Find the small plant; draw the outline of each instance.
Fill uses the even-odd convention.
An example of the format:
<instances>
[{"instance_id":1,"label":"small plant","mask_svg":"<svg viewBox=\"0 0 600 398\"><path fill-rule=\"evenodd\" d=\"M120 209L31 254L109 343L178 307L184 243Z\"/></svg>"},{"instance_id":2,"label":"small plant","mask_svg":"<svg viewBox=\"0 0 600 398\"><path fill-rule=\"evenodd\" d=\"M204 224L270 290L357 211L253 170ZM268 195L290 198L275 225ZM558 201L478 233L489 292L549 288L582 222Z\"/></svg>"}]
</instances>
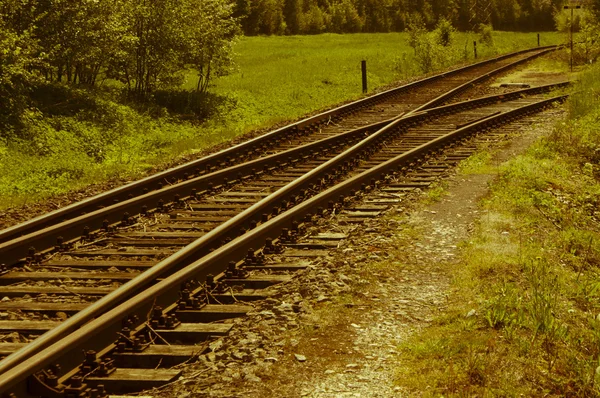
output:
<instances>
[{"instance_id":1,"label":"small plant","mask_svg":"<svg viewBox=\"0 0 600 398\"><path fill-rule=\"evenodd\" d=\"M435 34L437 39L437 43L444 47L449 47L452 43L455 30L451 22L445 18L442 17L438 22L436 27Z\"/></svg>"},{"instance_id":2,"label":"small plant","mask_svg":"<svg viewBox=\"0 0 600 398\"><path fill-rule=\"evenodd\" d=\"M409 44L414 50L415 56L418 52L418 48L419 44L423 37L427 34L427 30L425 26L425 23L421 14L418 13L413 15L408 25L406 30L409 36Z\"/></svg>"},{"instance_id":3,"label":"small plant","mask_svg":"<svg viewBox=\"0 0 600 398\"><path fill-rule=\"evenodd\" d=\"M479 34L479 41L489 46L493 46L494 42L493 37L493 28L491 24L479 24L477 31Z\"/></svg>"},{"instance_id":4,"label":"small plant","mask_svg":"<svg viewBox=\"0 0 600 398\"><path fill-rule=\"evenodd\" d=\"M439 202L446 193L447 191L447 183L436 183L436 184L428 189L427 188L426 195L426 203L430 203L428 204Z\"/></svg>"},{"instance_id":5,"label":"small plant","mask_svg":"<svg viewBox=\"0 0 600 398\"><path fill-rule=\"evenodd\" d=\"M523 321L523 305L516 289L513 285L507 283L499 288L494 296L489 300L484 313L484 318L490 327L496 329L509 328L515 325L521 325Z\"/></svg>"}]
</instances>

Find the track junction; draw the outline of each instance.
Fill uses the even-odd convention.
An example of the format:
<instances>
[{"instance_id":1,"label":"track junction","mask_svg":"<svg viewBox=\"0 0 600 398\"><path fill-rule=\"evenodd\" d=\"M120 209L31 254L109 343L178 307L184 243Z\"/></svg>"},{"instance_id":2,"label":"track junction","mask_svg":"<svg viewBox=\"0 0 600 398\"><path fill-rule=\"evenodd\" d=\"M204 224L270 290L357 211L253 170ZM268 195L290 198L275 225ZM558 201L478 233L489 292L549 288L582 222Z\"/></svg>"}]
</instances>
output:
<instances>
[{"instance_id":1,"label":"track junction","mask_svg":"<svg viewBox=\"0 0 600 398\"><path fill-rule=\"evenodd\" d=\"M20 318L0 321L1 333L19 336L18 342L0 343L0 392L18 397L102 397L109 393L132 392L159 386L179 378L181 370L171 368L205 351L208 342L231 331L231 318L242 316L250 309L244 302L266 298L266 287L289 280L314 258L337 246L343 236L332 234L305 235L306 228L314 219L336 213L351 224L380 215L390 203L383 199L364 200L374 189L397 196L416 188L425 187L473 151L469 143L473 136L494 135L495 129L564 100L565 96L551 96L547 93L568 83L543 86L472 99L469 91L488 78L555 49L541 48L503 56L402 86L287 126L226 150L92 198L0 232L0 257L4 267L0 279L5 300L0 303L0 311L17 311Z\"/></svg>"}]
</instances>

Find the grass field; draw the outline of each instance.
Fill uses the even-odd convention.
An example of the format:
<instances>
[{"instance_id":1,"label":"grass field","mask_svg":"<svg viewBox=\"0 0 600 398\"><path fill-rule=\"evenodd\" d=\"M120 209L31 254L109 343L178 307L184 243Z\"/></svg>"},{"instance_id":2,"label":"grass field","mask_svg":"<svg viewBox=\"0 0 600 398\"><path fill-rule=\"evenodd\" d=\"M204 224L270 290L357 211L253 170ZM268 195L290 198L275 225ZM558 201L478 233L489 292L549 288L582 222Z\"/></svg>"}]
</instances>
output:
<instances>
[{"instance_id":1,"label":"grass field","mask_svg":"<svg viewBox=\"0 0 600 398\"><path fill-rule=\"evenodd\" d=\"M406 33L384 34L324 35L281 37L250 37L240 39L235 48L237 71L216 81L211 90L214 100L214 115L200 124L181 121L162 112L160 117L137 110L117 101L110 91L85 92L77 89L78 100L70 103L94 103L90 109L80 109L68 115L52 115L34 110L28 117L29 139L9 142L0 140L0 209L63 193L95 182L116 177L137 177L158 164L167 163L178 156L195 152L232 138L250 130L293 119L337 103L361 97L360 60L368 60L369 90L423 73L414 60L414 50L408 45ZM494 45L478 45L479 58L537 45L536 33L494 32ZM452 47L439 52L436 66L441 67L472 61L472 42L478 36L456 33ZM542 33L542 45L556 43L561 39L557 33ZM190 89L197 84L191 73L183 87Z\"/></svg>"},{"instance_id":2,"label":"grass field","mask_svg":"<svg viewBox=\"0 0 600 398\"><path fill-rule=\"evenodd\" d=\"M367 60L369 90L391 83L423 74L414 59L414 50L409 46L407 33L389 33L385 34L357 34L349 35L327 34L314 36L268 37L245 37L236 45L238 71L217 81L213 92L237 100L237 107L234 111L234 120L229 124L239 131L266 125L283 120L289 120L333 104L361 97L361 79L360 60ZM478 57L482 58L538 45L535 33L494 32L494 45L478 44ZM473 61L473 41L479 39L476 34L456 33L452 46L440 62L441 67ZM541 33L541 45L558 43L561 39L558 33ZM192 90L197 83L191 74L185 86Z\"/></svg>"}]
</instances>

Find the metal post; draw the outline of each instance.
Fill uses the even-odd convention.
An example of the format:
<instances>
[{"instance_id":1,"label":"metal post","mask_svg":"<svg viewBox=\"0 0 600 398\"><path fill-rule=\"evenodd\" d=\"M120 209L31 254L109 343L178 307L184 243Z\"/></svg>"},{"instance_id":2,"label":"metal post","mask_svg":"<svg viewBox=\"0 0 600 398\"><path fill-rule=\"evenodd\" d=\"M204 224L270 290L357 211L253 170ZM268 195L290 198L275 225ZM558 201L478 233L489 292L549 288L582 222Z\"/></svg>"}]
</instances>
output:
<instances>
[{"instance_id":1,"label":"metal post","mask_svg":"<svg viewBox=\"0 0 600 398\"><path fill-rule=\"evenodd\" d=\"M570 31L570 71L573 72L573 25L574 19L573 21L574 16L574 12L573 8L571 8L571 12Z\"/></svg>"},{"instance_id":2,"label":"metal post","mask_svg":"<svg viewBox=\"0 0 600 398\"><path fill-rule=\"evenodd\" d=\"M362 85L363 93L366 94L368 90L367 81L367 67L366 60L362 60L364 61L361 61L362 77Z\"/></svg>"},{"instance_id":3,"label":"metal post","mask_svg":"<svg viewBox=\"0 0 600 398\"><path fill-rule=\"evenodd\" d=\"M475 41L473 41L474 53L474 58L477 59L477 42Z\"/></svg>"},{"instance_id":4,"label":"metal post","mask_svg":"<svg viewBox=\"0 0 600 398\"><path fill-rule=\"evenodd\" d=\"M581 1L575 0L571 0L570 4L566 6L563 7L563 9L570 9L571 11L570 28L570 67L571 73L573 70L573 53L574 49L573 40L573 35L574 13L574 9L580 9L581 7Z\"/></svg>"},{"instance_id":5,"label":"metal post","mask_svg":"<svg viewBox=\"0 0 600 398\"><path fill-rule=\"evenodd\" d=\"M537 37L537 46L540 47L540 35L538 32Z\"/></svg>"}]
</instances>

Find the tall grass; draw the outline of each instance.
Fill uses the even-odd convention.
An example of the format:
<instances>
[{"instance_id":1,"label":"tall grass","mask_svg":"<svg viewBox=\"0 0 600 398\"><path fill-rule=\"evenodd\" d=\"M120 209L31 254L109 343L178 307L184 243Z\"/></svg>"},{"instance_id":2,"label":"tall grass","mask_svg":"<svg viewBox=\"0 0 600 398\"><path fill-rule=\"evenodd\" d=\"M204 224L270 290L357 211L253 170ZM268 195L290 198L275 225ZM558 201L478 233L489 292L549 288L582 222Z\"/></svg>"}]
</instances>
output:
<instances>
[{"instance_id":1,"label":"tall grass","mask_svg":"<svg viewBox=\"0 0 600 398\"><path fill-rule=\"evenodd\" d=\"M591 67L591 68L580 74L576 88L574 93L569 100L569 104L570 118L575 119L584 116L599 108L600 100L600 68L597 64Z\"/></svg>"}]
</instances>

